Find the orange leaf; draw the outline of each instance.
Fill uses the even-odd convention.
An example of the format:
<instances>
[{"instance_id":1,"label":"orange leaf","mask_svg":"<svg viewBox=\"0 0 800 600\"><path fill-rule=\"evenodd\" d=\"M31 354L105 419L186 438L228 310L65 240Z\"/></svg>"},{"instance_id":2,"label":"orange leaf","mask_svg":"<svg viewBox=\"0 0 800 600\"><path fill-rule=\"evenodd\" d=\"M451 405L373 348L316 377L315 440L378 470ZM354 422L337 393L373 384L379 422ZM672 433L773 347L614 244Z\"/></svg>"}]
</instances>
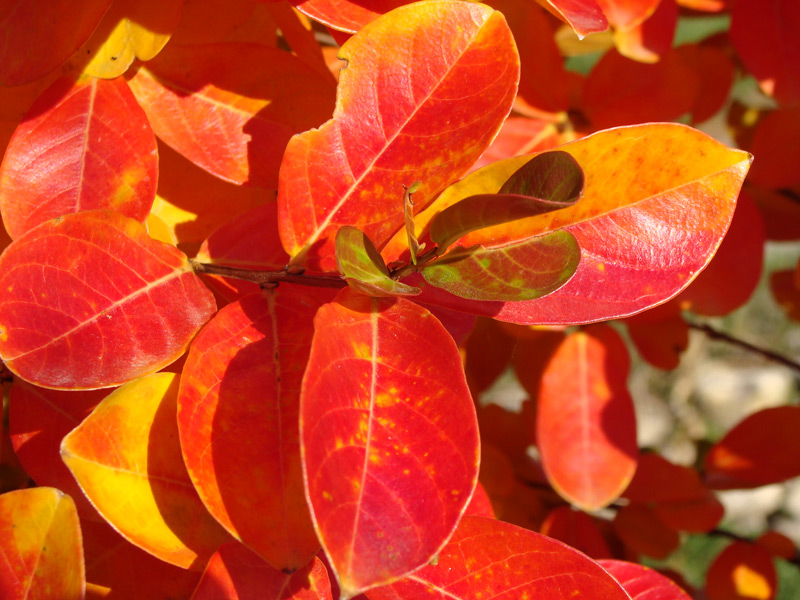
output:
<instances>
[{"instance_id":1,"label":"orange leaf","mask_svg":"<svg viewBox=\"0 0 800 600\"><path fill-rule=\"evenodd\" d=\"M220 544L230 538L207 512L192 485L181 456L176 420L178 379L173 373L157 373L126 384L105 398L81 424L63 439L61 447L62 458L87 496L101 515L128 540L161 559L182 568L200 570Z\"/></svg>"},{"instance_id":2,"label":"orange leaf","mask_svg":"<svg viewBox=\"0 0 800 600\"><path fill-rule=\"evenodd\" d=\"M227 181L272 189L276 188L281 157L292 134L318 125L330 115L334 97L333 82L287 52L261 45L237 43L223 43L170 47L144 66L128 81L156 133L167 144L203 169Z\"/></svg>"},{"instance_id":3,"label":"orange leaf","mask_svg":"<svg viewBox=\"0 0 800 600\"><path fill-rule=\"evenodd\" d=\"M622 30L629 30L639 25L651 16L656 10L659 4L662 0L597 0L609 22L615 29Z\"/></svg>"},{"instance_id":4,"label":"orange leaf","mask_svg":"<svg viewBox=\"0 0 800 600\"><path fill-rule=\"evenodd\" d=\"M334 302L323 306L314 318L315 332L301 393L301 446L308 497L317 534L337 574L344 597L351 597L367 588L388 583L429 562L447 541L466 507L477 482L479 455L478 431L473 402L466 385L457 349L450 335L428 311L408 300L367 298L344 289Z\"/></svg>"},{"instance_id":5,"label":"orange leaf","mask_svg":"<svg viewBox=\"0 0 800 600\"><path fill-rule=\"evenodd\" d=\"M648 63L658 62L661 58L672 46L678 19L678 7L674 0L658 0L658 4L654 12L648 16L645 20L630 28L618 29L614 32L614 39L617 49L622 55L637 61Z\"/></svg>"},{"instance_id":6,"label":"orange leaf","mask_svg":"<svg viewBox=\"0 0 800 600\"><path fill-rule=\"evenodd\" d=\"M111 81L84 79L78 82L65 78L57 81L37 98L12 137L0 167L0 208L5 226L12 238L17 238L40 223L69 213L97 209L112 209L143 222L151 208L158 178L158 158L155 138L146 117L123 79Z\"/></svg>"},{"instance_id":7,"label":"orange leaf","mask_svg":"<svg viewBox=\"0 0 800 600\"><path fill-rule=\"evenodd\" d=\"M308 131L290 140L281 168L278 194L281 241L294 262L313 270L335 270L334 239L339 225L359 227L380 250L396 231L403 232L402 186L423 181L413 198L417 210L423 209L441 190L465 173L495 136L511 107L519 75L518 58L511 34L501 14L481 4L432 0L400 8L370 23L340 49L339 56L348 62L340 77L335 116L318 130Z\"/></svg>"},{"instance_id":8,"label":"orange leaf","mask_svg":"<svg viewBox=\"0 0 800 600\"><path fill-rule=\"evenodd\" d=\"M590 34L605 31L608 27L609 23L597 0L536 0L550 12L569 25L581 39Z\"/></svg>"},{"instance_id":9,"label":"orange leaf","mask_svg":"<svg viewBox=\"0 0 800 600\"><path fill-rule=\"evenodd\" d=\"M276 292L251 294L222 309L201 332L192 344L181 381L178 403L178 424L184 459L193 482L207 508L228 531L258 553L276 569L291 571L304 565L320 548L310 518L304 493L297 424L299 416L300 385L312 338L312 319L321 302L314 295L282 286Z\"/></svg>"},{"instance_id":10,"label":"orange leaf","mask_svg":"<svg viewBox=\"0 0 800 600\"><path fill-rule=\"evenodd\" d=\"M771 557L767 550L759 546L745 542L736 541L725 548L715 559L708 571L706 579L706 592L709 600L771 600L775 597L777 585L777 574Z\"/></svg>"},{"instance_id":11,"label":"orange leaf","mask_svg":"<svg viewBox=\"0 0 800 600\"><path fill-rule=\"evenodd\" d=\"M229 600L332 600L331 588L326 568L320 559L312 557L310 562L289 574L275 569L244 546L237 543L230 543L222 546L211 558L193 595L191 600L218 600L222 598Z\"/></svg>"},{"instance_id":12,"label":"orange leaf","mask_svg":"<svg viewBox=\"0 0 800 600\"><path fill-rule=\"evenodd\" d=\"M168 365L182 354L191 338L215 310L213 296L194 273L186 257L173 247L150 239L142 225L114 211L90 211L70 215L41 224L13 242L0 257L0 289L4 290L0 303L0 353L7 367L24 379L43 387L85 389L114 386ZM36 331L29 328L32 322L37 323Z\"/></svg>"},{"instance_id":13,"label":"orange leaf","mask_svg":"<svg viewBox=\"0 0 800 600\"><path fill-rule=\"evenodd\" d=\"M349 0L292 0L292 4L296 5L297 9L315 20L320 22L337 31L355 33L369 23L383 14L403 5L408 4L408 0L371 0L367 3Z\"/></svg>"},{"instance_id":14,"label":"orange leaf","mask_svg":"<svg viewBox=\"0 0 800 600\"><path fill-rule=\"evenodd\" d=\"M84 560L78 516L71 498L55 488L42 487L13 491L0 495L0 554L4 559L0 564L0 595L5 600L32 600L36 598L57 598L61 600L82 600L84 593Z\"/></svg>"},{"instance_id":15,"label":"orange leaf","mask_svg":"<svg viewBox=\"0 0 800 600\"><path fill-rule=\"evenodd\" d=\"M540 119L512 116L505 121L496 138L473 166L472 171L497 161L528 153L539 152L553 148L562 142L556 126L551 122Z\"/></svg>"},{"instance_id":16,"label":"orange leaf","mask_svg":"<svg viewBox=\"0 0 800 600\"><path fill-rule=\"evenodd\" d=\"M633 476L637 464L636 425L632 400L626 384L630 361L623 340L615 331L606 326L597 326L568 336L550 360L541 383L537 420L537 443L547 478L560 495L579 507L589 510L599 509L614 501L625 489Z\"/></svg>"}]
</instances>

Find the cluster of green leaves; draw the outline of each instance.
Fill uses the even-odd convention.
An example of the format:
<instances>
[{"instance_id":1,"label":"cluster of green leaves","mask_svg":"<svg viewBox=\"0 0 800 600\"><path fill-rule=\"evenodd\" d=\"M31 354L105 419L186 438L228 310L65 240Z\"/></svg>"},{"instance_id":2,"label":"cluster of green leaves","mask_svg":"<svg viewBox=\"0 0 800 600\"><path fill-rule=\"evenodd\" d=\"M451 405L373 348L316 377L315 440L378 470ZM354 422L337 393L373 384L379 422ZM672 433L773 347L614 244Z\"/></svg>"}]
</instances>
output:
<instances>
[{"instance_id":1,"label":"cluster of green leaves","mask_svg":"<svg viewBox=\"0 0 800 600\"><path fill-rule=\"evenodd\" d=\"M273 598L280 600L520 597L683 600L683 587L639 562L675 551L686 532L712 532L724 514L714 490L760 486L800 475L800 459L772 449L790 447L800 416L792 406L755 413L713 446L698 469L677 465L637 446L635 412L627 384L631 355L618 330L600 322L622 318L641 357L664 369L674 368L689 334L681 310L724 315L747 301L759 276L764 239L796 238L799 79L793 65L800 12L783 2L700 0L285 1L281 0L51 0L0 6L0 137L5 150L0 170L0 210L8 237L0 261L0 347L8 401L0 477L0 594L5 598ZM793 557L793 545L772 531L757 542L736 541L713 563L704 586L710 599L775 596L774 556ZM511 365L530 396L517 414L473 400ZM709 13L730 14L730 31L677 49L672 43L677 22ZM738 143L760 157L742 193L752 158L683 123L699 124L724 109ZM762 110L729 102L732 80L746 68L776 105ZM800 270L775 278L775 293L792 313L800 290ZM589 50L603 55L586 76L566 70L564 57ZM782 41L775 47L757 43L764 35Z\"/></svg>"}]
</instances>

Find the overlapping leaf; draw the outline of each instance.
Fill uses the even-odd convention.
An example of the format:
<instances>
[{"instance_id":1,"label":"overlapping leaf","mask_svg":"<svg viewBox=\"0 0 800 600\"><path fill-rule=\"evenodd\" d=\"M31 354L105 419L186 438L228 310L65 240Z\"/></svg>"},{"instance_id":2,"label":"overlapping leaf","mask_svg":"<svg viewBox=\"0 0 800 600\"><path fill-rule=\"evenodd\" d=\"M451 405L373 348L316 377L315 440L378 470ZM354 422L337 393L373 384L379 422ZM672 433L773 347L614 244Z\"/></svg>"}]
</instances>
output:
<instances>
[{"instance_id":1,"label":"overlapping leaf","mask_svg":"<svg viewBox=\"0 0 800 600\"><path fill-rule=\"evenodd\" d=\"M333 565L345 597L351 597L363 589L391 582L431 560L451 535L472 494L477 481L479 446L474 406L465 381L458 352L450 336L427 310L405 299L377 299L358 295L348 290L341 291L335 302L322 307L315 318L315 333L301 396L301 443L308 497L317 534Z\"/></svg>"},{"instance_id":2,"label":"overlapping leaf","mask_svg":"<svg viewBox=\"0 0 800 600\"><path fill-rule=\"evenodd\" d=\"M15 86L33 82L65 63L70 57L89 37L111 5L111 0L54 0L40 3L30 2L4 3L1 14L3 25L0 32L0 85Z\"/></svg>"},{"instance_id":3,"label":"overlapping leaf","mask_svg":"<svg viewBox=\"0 0 800 600\"><path fill-rule=\"evenodd\" d=\"M77 82L67 78L59 80L41 94L14 133L0 167L0 208L5 226L12 238L17 238L38 224L65 214L94 209L113 209L142 222L149 212L155 195L158 176L158 160L155 137L144 114L123 79L111 81L84 79Z\"/></svg>"},{"instance_id":4,"label":"overlapping leaf","mask_svg":"<svg viewBox=\"0 0 800 600\"><path fill-rule=\"evenodd\" d=\"M586 183L583 198L571 208L472 233L461 240L461 245L505 243L563 228L575 236L581 248L581 261L574 277L556 292L534 301L507 303L484 303L468 302L430 288L425 289L419 300L489 315L505 321L522 323L565 324L595 321L632 314L669 299L684 287L706 265L718 247L733 215L735 201L751 159L747 153L729 149L696 130L678 124L650 124L603 131L560 148L572 154L585 173ZM441 195L431 207L416 218L418 227L424 227L439 211L471 195L497 192L510 175L528 160L529 156L501 161L473 173ZM382 253L389 262L403 252L402 240L394 239ZM674 252L675 243L688 250Z\"/></svg>"},{"instance_id":5,"label":"overlapping leaf","mask_svg":"<svg viewBox=\"0 0 800 600\"><path fill-rule=\"evenodd\" d=\"M596 563L581 553L562 543L537 533L499 521L477 517L464 517L451 540L439 554L438 561L389 586L367 591L370 600L469 600L476 598L525 598L576 597L609 600L630 600L628 596L616 580Z\"/></svg>"},{"instance_id":6,"label":"overlapping leaf","mask_svg":"<svg viewBox=\"0 0 800 600\"><path fill-rule=\"evenodd\" d=\"M637 24L625 29L617 28L614 33L616 47L622 55L637 61L648 63L656 63L672 47L678 18L678 7L674 0L656 0L657 5L654 12ZM644 4L654 5L651 0L645 0Z\"/></svg>"},{"instance_id":7,"label":"overlapping leaf","mask_svg":"<svg viewBox=\"0 0 800 600\"><path fill-rule=\"evenodd\" d=\"M595 521L584 512L568 506L560 506L549 513L540 531L543 535L560 540L571 547L581 551L596 560L612 556L610 549Z\"/></svg>"},{"instance_id":8,"label":"overlapping leaf","mask_svg":"<svg viewBox=\"0 0 800 600\"><path fill-rule=\"evenodd\" d=\"M368 3L350 0L292 0L292 4L299 10L308 16L336 30L351 33L357 32L374 19L393 9L409 3L408 0L372 0Z\"/></svg>"},{"instance_id":9,"label":"overlapping leaf","mask_svg":"<svg viewBox=\"0 0 800 600\"><path fill-rule=\"evenodd\" d=\"M231 539L205 509L192 485L181 455L175 418L177 407L178 377L171 373L157 373L129 383L110 394L80 425L64 438L61 447L62 458L87 496L101 515L128 540L165 561L184 568L200 570L220 544Z\"/></svg>"},{"instance_id":10,"label":"overlapping leaf","mask_svg":"<svg viewBox=\"0 0 800 600\"><path fill-rule=\"evenodd\" d=\"M128 82L145 111L155 132L163 141L193 162L214 175L234 183L276 189L281 158L291 135L318 125L329 117L333 108L334 92L333 82L287 52L261 45L236 43L170 47L140 69Z\"/></svg>"},{"instance_id":11,"label":"overlapping leaf","mask_svg":"<svg viewBox=\"0 0 800 600\"><path fill-rule=\"evenodd\" d=\"M597 0L539 0L539 3L571 26L577 35L582 38L590 34L605 31L608 27L609 23L600 5Z\"/></svg>"},{"instance_id":12,"label":"overlapping leaf","mask_svg":"<svg viewBox=\"0 0 800 600\"><path fill-rule=\"evenodd\" d=\"M4 292L0 302L0 353L7 367L24 379L43 387L85 389L113 386L159 369L173 361L182 354L190 339L215 310L214 298L193 272L185 256L175 248L150 239L142 225L114 211L87 211L43 223L15 241L0 257L0 284Z\"/></svg>"},{"instance_id":13,"label":"overlapping leaf","mask_svg":"<svg viewBox=\"0 0 800 600\"><path fill-rule=\"evenodd\" d=\"M606 506L620 495L633 477L637 461L636 424L632 400L626 386L630 362L624 342L616 332L607 326L598 326L583 332L578 332L566 338L549 362L541 383L537 417L537 443L548 480L561 495L581 508L593 510Z\"/></svg>"},{"instance_id":14,"label":"overlapping leaf","mask_svg":"<svg viewBox=\"0 0 800 600\"><path fill-rule=\"evenodd\" d=\"M403 226L402 186L418 181L423 182L413 198L418 211L426 206L438 192L464 174L491 141L510 110L519 76L518 59L512 36L501 14L483 5L446 0L422 2L400 8L370 23L340 49L339 56L348 62L341 73L335 117L320 128L292 138L282 162L278 194L281 241L294 262L315 270L334 270L334 235L341 225L357 226L380 248Z\"/></svg>"},{"instance_id":15,"label":"overlapping leaf","mask_svg":"<svg viewBox=\"0 0 800 600\"><path fill-rule=\"evenodd\" d=\"M211 558L193 595L191 600L216 600L223 598L230 600L333 600L331 589L326 568L319 558L313 557L309 563L289 574L275 569L244 546L237 543L230 543L222 546Z\"/></svg>"},{"instance_id":16,"label":"overlapping leaf","mask_svg":"<svg viewBox=\"0 0 800 600\"><path fill-rule=\"evenodd\" d=\"M771 557L765 548L742 541L736 541L729 545L715 558L708 571L706 579L706 592L709 600L735 600L755 598L762 600L772 600L777 595L777 574Z\"/></svg>"},{"instance_id":17,"label":"overlapping leaf","mask_svg":"<svg viewBox=\"0 0 800 600\"><path fill-rule=\"evenodd\" d=\"M305 501L298 434L300 385L311 342L313 316L321 302L311 295L288 286L267 295L251 294L221 310L201 332L193 343L183 372L178 403L178 423L183 454L192 481L209 510L226 529L253 549L277 569L294 570L304 565L319 548Z\"/></svg>"},{"instance_id":18,"label":"overlapping leaf","mask_svg":"<svg viewBox=\"0 0 800 600\"><path fill-rule=\"evenodd\" d=\"M599 561L600 565L612 575L622 586L630 596L632 600L690 600L690 596L669 578L645 566L625 561L607 559Z\"/></svg>"},{"instance_id":19,"label":"overlapping leaf","mask_svg":"<svg viewBox=\"0 0 800 600\"><path fill-rule=\"evenodd\" d=\"M85 594L84 561L79 522L75 506L70 497L54 488L43 487L17 490L0 495L0 554L4 559L0 564L0 597L9 600L26 600L34 598L57 598L65 600L82 600Z\"/></svg>"}]
</instances>

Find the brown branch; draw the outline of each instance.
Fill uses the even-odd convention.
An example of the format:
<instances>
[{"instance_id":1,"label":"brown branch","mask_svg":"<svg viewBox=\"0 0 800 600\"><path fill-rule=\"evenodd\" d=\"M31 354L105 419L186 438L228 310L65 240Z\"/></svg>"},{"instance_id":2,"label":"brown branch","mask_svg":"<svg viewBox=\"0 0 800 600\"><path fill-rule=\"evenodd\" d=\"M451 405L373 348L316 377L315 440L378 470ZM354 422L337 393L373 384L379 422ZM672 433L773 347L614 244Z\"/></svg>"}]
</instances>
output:
<instances>
[{"instance_id":1,"label":"brown branch","mask_svg":"<svg viewBox=\"0 0 800 600\"><path fill-rule=\"evenodd\" d=\"M800 364L779 354L767 349L762 348L718 330L706 324L701 324L688 322L688 327L702 332L711 339L716 340L723 341L729 344L749 351L759 355L768 360L780 364L800 373Z\"/></svg>"},{"instance_id":2,"label":"brown branch","mask_svg":"<svg viewBox=\"0 0 800 600\"><path fill-rule=\"evenodd\" d=\"M294 270L290 267L277 271L260 271L199 262L192 259L190 262L195 272L199 274L216 275L253 282L264 288L274 287L283 282L314 287L341 288L348 286L346 280L337 274L325 275L309 275L300 270Z\"/></svg>"}]
</instances>

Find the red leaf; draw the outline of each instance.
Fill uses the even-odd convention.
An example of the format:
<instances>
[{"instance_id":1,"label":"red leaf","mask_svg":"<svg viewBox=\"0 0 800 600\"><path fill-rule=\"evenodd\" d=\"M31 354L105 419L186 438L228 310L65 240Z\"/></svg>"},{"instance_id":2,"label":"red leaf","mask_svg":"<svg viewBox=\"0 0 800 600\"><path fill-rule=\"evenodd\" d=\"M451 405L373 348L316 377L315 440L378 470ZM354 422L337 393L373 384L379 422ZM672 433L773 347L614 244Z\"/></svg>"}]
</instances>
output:
<instances>
[{"instance_id":1,"label":"red leaf","mask_svg":"<svg viewBox=\"0 0 800 600\"><path fill-rule=\"evenodd\" d=\"M308 498L318 536L335 569L344 595L349 598L365 588L388 583L427 563L450 537L474 490L478 472L478 431L473 403L465 382L459 354L449 334L428 311L409 301L367 298L343 289L334 303L323 306L315 318L315 334L301 394L301 444Z\"/></svg>"},{"instance_id":2,"label":"red leaf","mask_svg":"<svg viewBox=\"0 0 800 600\"><path fill-rule=\"evenodd\" d=\"M615 28L621 30L629 30L639 25L651 16L657 8L661 0L597 0L611 25Z\"/></svg>"},{"instance_id":3,"label":"red leaf","mask_svg":"<svg viewBox=\"0 0 800 600\"><path fill-rule=\"evenodd\" d=\"M472 516L488 518L495 518L491 502L483 486L478 482L471 500L464 514L466 516Z\"/></svg>"},{"instance_id":4,"label":"red leaf","mask_svg":"<svg viewBox=\"0 0 800 600\"><path fill-rule=\"evenodd\" d=\"M634 552L658 559L663 559L679 547L680 543L679 533L664 522L650 506L634 503L619 508L613 522L614 530L622 541Z\"/></svg>"},{"instance_id":5,"label":"red leaf","mask_svg":"<svg viewBox=\"0 0 800 600\"><path fill-rule=\"evenodd\" d=\"M679 47L675 50L686 64L691 66L697 74L697 78L699 85L692 110L692 123L701 123L712 117L725 106L734 80L735 68L731 59L723 49L710 45L687 44Z\"/></svg>"},{"instance_id":6,"label":"red leaf","mask_svg":"<svg viewBox=\"0 0 800 600\"><path fill-rule=\"evenodd\" d=\"M770 530L765 532L756 539L756 544L765 548L769 551L771 555L788 560L793 560L798 552L794 542L785 535L773 530Z\"/></svg>"},{"instance_id":7,"label":"red leaf","mask_svg":"<svg viewBox=\"0 0 800 600\"><path fill-rule=\"evenodd\" d=\"M4 560L0 562L0 597L9 600L32 600L36 598L57 598L61 600L82 600L84 596L84 560L79 522L74 503L69 496L54 488L43 487L13 491L0 495L0 553Z\"/></svg>"},{"instance_id":8,"label":"red leaf","mask_svg":"<svg viewBox=\"0 0 800 600\"><path fill-rule=\"evenodd\" d=\"M754 165L749 180L754 184L773 189L788 188L800 184L800 174L798 173L796 156L800 155L800 106L788 109L781 109L768 112L757 124L753 136L751 151L760 158Z\"/></svg>"},{"instance_id":9,"label":"red leaf","mask_svg":"<svg viewBox=\"0 0 800 600\"><path fill-rule=\"evenodd\" d=\"M752 196L762 215L767 239L777 241L788 241L800 239L800 232L796 224L800 221L800 203L791 198L791 191L787 190L780 192L749 185L744 187L741 193Z\"/></svg>"},{"instance_id":10,"label":"red leaf","mask_svg":"<svg viewBox=\"0 0 800 600\"><path fill-rule=\"evenodd\" d=\"M341 224L359 227L379 249L399 230L404 234L403 186L422 181L414 196L414 206L421 210L444 188L466 172L491 141L511 108L519 74L518 59L510 31L501 14L481 4L431 1L397 9L366 26L340 49L339 55L349 62L340 75L337 106L333 119L319 128L294 137L288 145L281 168L278 196L281 241L294 262L313 270L335 270L333 247L336 231ZM422 152L419 139L425 139Z\"/></svg>"},{"instance_id":11,"label":"red leaf","mask_svg":"<svg viewBox=\"0 0 800 600\"><path fill-rule=\"evenodd\" d=\"M76 427L110 391L104 390L73 392L63 392L35 387L20 381L13 381L9 395L9 433L16 453L26 471L38 485L58 488L71 496L81 517L85 519L99 520L100 516L88 500L61 458L59 450L63 437Z\"/></svg>"},{"instance_id":12,"label":"red leaf","mask_svg":"<svg viewBox=\"0 0 800 600\"><path fill-rule=\"evenodd\" d=\"M614 38L617 49L622 55L637 61L648 63L658 62L665 53L672 47L678 18L678 8L675 0L657 0L657 6L654 12L645 18L645 20L630 28L619 29L615 31ZM652 1L647 0L646 4L653 5Z\"/></svg>"},{"instance_id":13,"label":"red leaf","mask_svg":"<svg viewBox=\"0 0 800 600\"><path fill-rule=\"evenodd\" d=\"M139 70L129 83L158 137L200 167L227 181L274 189L277 184L278 169L286 144L294 133L319 125L331 114L334 92L332 81L287 52L256 44L226 43L169 47Z\"/></svg>"},{"instance_id":14,"label":"red leaf","mask_svg":"<svg viewBox=\"0 0 800 600\"><path fill-rule=\"evenodd\" d=\"M731 11L730 39L748 71L758 79L762 89L769 95L784 104L793 104L800 101L800 77L797 66L800 61L800 36L795 35L800 27L800 4L792 0L736 0Z\"/></svg>"},{"instance_id":15,"label":"red leaf","mask_svg":"<svg viewBox=\"0 0 800 600\"><path fill-rule=\"evenodd\" d=\"M551 12L572 27L578 36L582 38L590 34L605 31L609 24L607 19L597 0L536 0Z\"/></svg>"},{"instance_id":16,"label":"red leaf","mask_svg":"<svg viewBox=\"0 0 800 600\"><path fill-rule=\"evenodd\" d=\"M275 569L241 544L230 543L222 546L211 558L193 595L191 600L218 600L222 598L229 600L332 600L331 590L326 568L320 559L313 557L309 563L290 574Z\"/></svg>"},{"instance_id":17,"label":"red leaf","mask_svg":"<svg viewBox=\"0 0 800 600\"><path fill-rule=\"evenodd\" d=\"M540 530L542 534L559 540L595 559L611 557L611 552L601 532L593 519L584 512L565 506L561 506L550 512Z\"/></svg>"},{"instance_id":18,"label":"red leaf","mask_svg":"<svg viewBox=\"0 0 800 600\"><path fill-rule=\"evenodd\" d=\"M111 4L111 0L50 0L46 2L32 2L4 3L2 16L3 26L0 35L0 86L15 86L31 83L64 64L70 57L89 37Z\"/></svg>"},{"instance_id":19,"label":"red leaf","mask_svg":"<svg viewBox=\"0 0 800 600\"><path fill-rule=\"evenodd\" d=\"M12 238L17 238L44 221L70 213L96 209L111 209L142 222L150 211L155 194L158 174L158 160L155 137L143 112L123 79L107 80L90 79L76 83L69 79L60 79L38 97L11 139L0 167L0 208L5 226Z\"/></svg>"},{"instance_id":20,"label":"red leaf","mask_svg":"<svg viewBox=\"0 0 800 600\"><path fill-rule=\"evenodd\" d=\"M706 592L709 600L748 600L756 598L760 600L771 600L775 597L777 589L777 575L772 558L765 548L745 542L736 541L725 548L715 559L708 571L706 578Z\"/></svg>"},{"instance_id":21,"label":"red leaf","mask_svg":"<svg viewBox=\"0 0 800 600\"><path fill-rule=\"evenodd\" d=\"M553 539L500 521L473 517L464 517L451 540L439 554L438 561L391 585L368 591L369 600L472 600L476 598L555 598L562 597L601 598L605 600L623 600L629 598L617 582L604 569L581 553Z\"/></svg>"},{"instance_id":22,"label":"red leaf","mask_svg":"<svg viewBox=\"0 0 800 600\"><path fill-rule=\"evenodd\" d=\"M796 435L800 427L800 406L782 406L762 410L746 418L727 433L724 438L715 444L705 457L704 466L708 483L714 489L750 488L779 482L800 475L800 438Z\"/></svg>"},{"instance_id":23,"label":"red leaf","mask_svg":"<svg viewBox=\"0 0 800 600\"><path fill-rule=\"evenodd\" d=\"M631 340L643 359L655 367L666 370L675 369L679 364L681 354L688 348L689 338L689 329L688 325L681 315L681 308L677 301L674 299L666 303L628 318L624 321L627 326Z\"/></svg>"},{"instance_id":24,"label":"red leaf","mask_svg":"<svg viewBox=\"0 0 800 600\"><path fill-rule=\"evenodd\" d=\"M178 403L178 423L183 456L193 482L207 508L228 531L258 553L276 569L294 570L304 565L319 548L305 500L297 425L299 414L300 385L312 338L312 318L321 302L292 286L281 287L269 295L251 294L222 309L201 332L193 343L183 372Z\"/></svg>"},{"instance_id":25,"label":"red leaf","mask_svg":"<svg viewBox=\"0 0 800 600\"><path fill-rule=\"evenodd\" d=\"M547 150L556 146L561 143L559 134L555 125L546 120L515 116L511 116L504 123L498 135L492 143L473 166L472 171L497 161L533 152Z\"/></svg>"},{"instance_id":26,"label":"red leaf","mask_svg":"<svg viewBox=\"0 0 800 600\"><path fill-rule=\"evenodd\" d=\"M680 587L669 578L645 566L624 561L604 559L597 562L610 573L622 586L630 596L632 600L690 600L690 596Z\"/></svg>"},{"instance_id":27,"label":"red leaf","mask_svg":"<svg viewBox=\"0 0 800 600\"><path fill-rule=\"evenodd\" d=\"M660 503L683 502L695 500L701 500L708 496L709 490L701 480L698 472L694 469L674 464L656 453L642 453L639 458L636 472L623 496L633 502L642 503Z\"/></svg>"},{"instance_id":28,"label":"red leaf","mask_svg":"<svg viewBox=\"0 0 800 600\"><path fill-rule=\"evenodd\" d=\"M291 0L292 4L303 13L335 30L351 33L355 33L380 16L391 10L409 3L408 0L371 0L367 3L356 0Z\"/></svg>"},{"instance_id":29,"label":"red leaf","mask_svg":"<svg viewBox=\"0 0 800 600\"><path fill-rule=\"evenodd\" d=\"M630 362L624 342L616 332L606 325L569 335L555 352L542 379L537 418L537 442L548 479L559 494L577 506L590 510L601 508L616 499L625 489L633 476L637 464L636 425L632 400L626 384Z\"/></svg>"},{"instance_id":30,"label":"red leaf","mask_svg":"<svg viewBox=\"0 0 800 600\"><path fill-rule=\"evenodd\" d=\"M215 310L213 297L193 272L185 256L173 247L150 239L142 225L114 211L91 211L69 215L41 224L11 244L0 258L0 286L4 291L0 307L0 352L7 367L24 379L43 387L85 389L114 386L168 365L183 353L190 339ZM37 330L30 329L31 323L37 323Z\"/></svg>"}]
</instances>

